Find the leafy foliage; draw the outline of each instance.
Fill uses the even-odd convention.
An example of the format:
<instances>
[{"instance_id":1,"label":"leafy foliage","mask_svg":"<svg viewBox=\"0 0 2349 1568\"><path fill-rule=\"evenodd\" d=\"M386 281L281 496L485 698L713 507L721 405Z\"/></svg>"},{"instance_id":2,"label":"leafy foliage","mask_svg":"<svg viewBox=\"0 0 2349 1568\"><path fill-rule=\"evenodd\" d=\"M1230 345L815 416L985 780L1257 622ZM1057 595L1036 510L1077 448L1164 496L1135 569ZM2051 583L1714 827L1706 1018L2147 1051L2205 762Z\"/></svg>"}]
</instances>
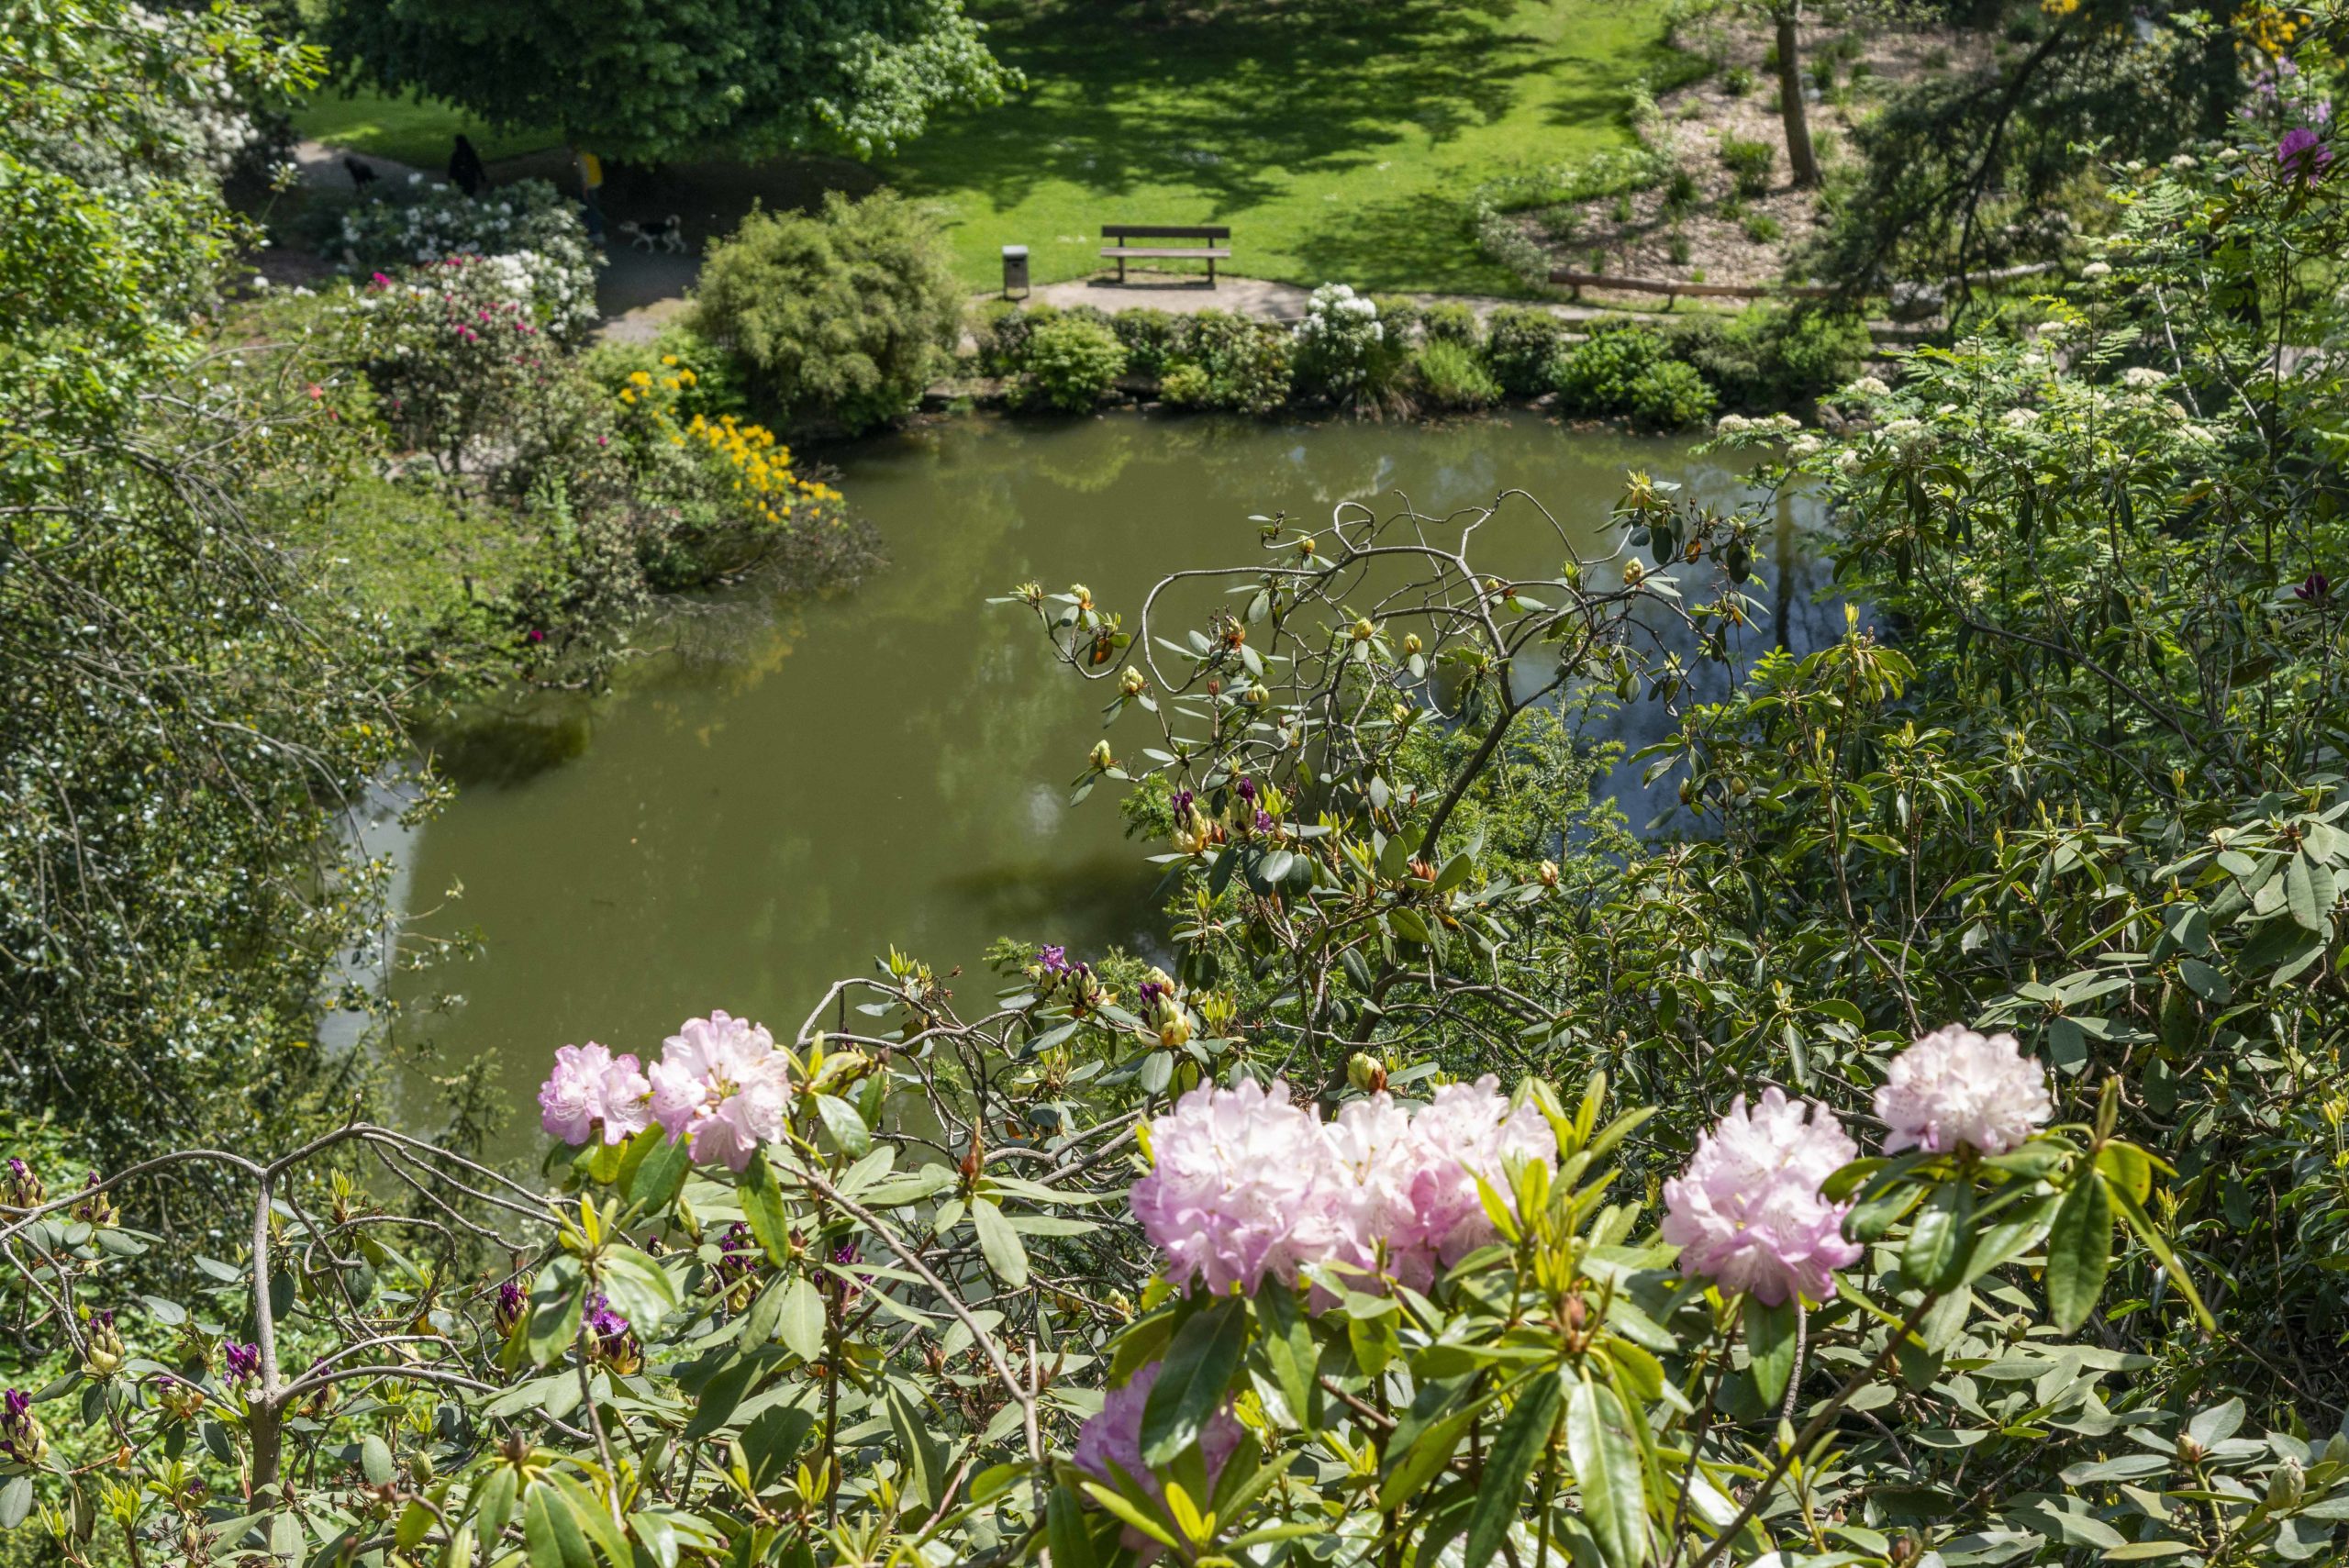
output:
<instances>
[{"instance_id":1,"label":"leafy foliage","mask_svg":"<svg viewBox=\"0 0 2349 1568\"><path fill-rule=\"evenodd\" d=\"M700 275L692 319L695 329L742 360L754 393L775 403L791 425L829 424L858 431L896 417L912 409L960 336L963 305L934 221L913 204L885 190L854 202L832 192L816 214L754 212L731 237L712 247Z\"/></svg>"},{"instance_id":2,"label":"leafy foliage","mask_svg":"<svg viewBox=\"0 0 2349 1568\"><path fill-rule=\"evenodd\" d=\"M978 28L956 0L697 0L607 17L586 36L567 11L529 5L483 8L444 0L337 0L324 8L324 39L387 93L419 91L465 106L494 123L562 127L577 144L606 155L654 160L712 151L754 159L807 147L838 148L865 157L918 137L942 107L995 102L1012 81L985 49Z\"/></svg>"},{"instance_id":3,"label":"leafy foliage","mask_svg":"<svg viewBox=\"0 0 2349 1568\"><path fill-rule=\"evenodd\" d=\"M1127 365L1127 352L1118 335L1101 322L1065 315L1038 328L1029 335L1021 358L1022 373L1019 397L1024 404L1073 413L1091 409L1112 387Z\"/></svg>"}]
</instances>

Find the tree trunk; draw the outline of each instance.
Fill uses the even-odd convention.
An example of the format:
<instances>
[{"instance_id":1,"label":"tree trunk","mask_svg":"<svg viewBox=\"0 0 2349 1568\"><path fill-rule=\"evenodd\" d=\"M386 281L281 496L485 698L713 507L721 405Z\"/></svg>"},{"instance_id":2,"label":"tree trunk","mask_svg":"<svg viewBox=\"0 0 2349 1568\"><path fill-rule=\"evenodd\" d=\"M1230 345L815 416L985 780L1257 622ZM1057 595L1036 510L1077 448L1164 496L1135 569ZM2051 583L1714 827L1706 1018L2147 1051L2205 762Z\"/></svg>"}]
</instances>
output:
<instances>
[{"instance_id":1,"label":"tree trunk","mask_svg":"<svg viewBox=\"0 0 2349 1568\"><path fill-rule=\"evenodd\" d=\"M1813 187L1820 183L1820 174L1810 139L1801 76L1798 33L1801 0L1787 0L1775 10L1776 46L1781 104L1790 172L1796 186Z\"/></svg>"}]
</instances>

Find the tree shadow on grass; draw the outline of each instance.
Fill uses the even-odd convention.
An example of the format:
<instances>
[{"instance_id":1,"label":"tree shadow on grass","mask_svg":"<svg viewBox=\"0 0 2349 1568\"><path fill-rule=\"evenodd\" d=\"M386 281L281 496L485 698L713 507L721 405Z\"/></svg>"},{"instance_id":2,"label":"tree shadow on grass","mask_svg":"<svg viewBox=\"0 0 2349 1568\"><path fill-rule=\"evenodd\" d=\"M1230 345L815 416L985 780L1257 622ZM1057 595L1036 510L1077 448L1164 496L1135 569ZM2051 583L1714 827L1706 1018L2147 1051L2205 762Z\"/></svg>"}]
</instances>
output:
<instances>
[{"instance_id":1,"label":"tree shadow on grass","mask_svg":"<svg viewBox=\"0 0 2349 1568\"><path fill-rule=\"evenodd\" d=\"M1128 10L1083 16L1062 10L1004 28L992 40L1003 57L1027 72L1031 87L1008 105L942 119L907 161L888 168L890 180L915 195L982 187L1002 206L1018 204L1045 183L1072 183L1113 197L1154 185L1189 186L1207 195L1212 215L1237 213L1285 193L1277 174L1335 173L1379 161L1416 130L1440 145L1514 108L1523 77L1553 67L1552 50L1538 39L1506 31L1474 8L1423 0L1381 9L1258 8L1198 28L1137 28Z\"/></svg>"}]
</instances>

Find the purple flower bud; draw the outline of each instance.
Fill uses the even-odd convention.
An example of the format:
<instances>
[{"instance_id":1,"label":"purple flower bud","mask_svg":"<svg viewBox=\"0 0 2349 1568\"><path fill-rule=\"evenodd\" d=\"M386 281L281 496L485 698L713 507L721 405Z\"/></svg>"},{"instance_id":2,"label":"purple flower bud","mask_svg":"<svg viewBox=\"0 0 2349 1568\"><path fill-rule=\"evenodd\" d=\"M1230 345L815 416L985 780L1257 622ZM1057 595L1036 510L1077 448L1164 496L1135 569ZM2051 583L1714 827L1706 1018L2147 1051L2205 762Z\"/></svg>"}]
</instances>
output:
<instances>
[{"instance_id":1,"label":"purple flower bud","mask_svg":"<svg viewBox=\"0 0 2349 1568\"><path fill-rule=\"evenodd\" d=\"M1040 950L1036 962L1039 968L1045 975L1057 975L1068 973L1071 968L1063 947L1057 945L1046 945Z\"/></svg>"},{"instance_id":2,"label":"purple flower bud","mask_svg":"<svg viewBox=\"0 0 2349 1568\"><path fill-rule=\"evenodd\" d=\"M2312 570L2299 585L2293 589L2296 597L2310 604L2323 604L2329 600L2331 586L2330 579L2322 572Z\"/></svg>"},{"instance_id":3,"label":"purple flower bud","mask_svg":"<svg viewBox=\"0 0 2349 1568\"><path fill-rule=\"evenodd\" d=\"M240 1385L260 1374L260 1353L257 1345L229 1341L223 1347L227 1379L232 1385Z\"/></svg>"},{"instance_id":4,"label":"purple flower bud","mask_svg":"<svg viewBox=\"0 0 2349 1568\"><path fill-rule=\"evenodd\" d=\"M504 1281L498 1288L493 1308L493 1320L500 1335L510 1335L524 1316L527 1308L528 1286L519 1277Z\"/></svg>"},{"instance_id":5,"label":"purple flower bud","mask_svg":"<svg viewBox=\"0 0 2349 1568\"><path fill-rule=\"evenodd\" d=\"M0 1402L0 1452L15 1462L26 1465L37 1464L46 1452L47 1445L41 1427L30 1413L31 1399L23 1390L11 1388L6 1391L4 1402Z\"/></svg>"},{"instance_id":6,"label":"purple flower bud","mask_svg":"<svg viewBox=\"0 0 2349 1568\"><path fill-rule=\"evenodd\" d=\"M1258 798L1258 789L1253 780L1244 774L1235 783L1235 793L1241 801L1252 803Z\"/></svg>"},{"instance_id":7,"label":"purple flower bud","mask_svg":"<svg viewBox=\"0 0 2349 1568\"><path fill-rule=\"evenodd\" d=\"M1269 812L1260 809L1255 814L1253 827L1258 833L1270 833L1276 824Z\"/></svg>"},{"instance_id":8,"label":"purple flower bud","mask_svg":"<svg viewBox=\"0 0 2349 1568\"><path fill-rule=\"evenodd\" d=\"M1188 814L1196 800L1196 795L1186 788L1175 792L1172 798L1172 806L1174 815L1179 817Z\"/></svg>"}]
</instances>

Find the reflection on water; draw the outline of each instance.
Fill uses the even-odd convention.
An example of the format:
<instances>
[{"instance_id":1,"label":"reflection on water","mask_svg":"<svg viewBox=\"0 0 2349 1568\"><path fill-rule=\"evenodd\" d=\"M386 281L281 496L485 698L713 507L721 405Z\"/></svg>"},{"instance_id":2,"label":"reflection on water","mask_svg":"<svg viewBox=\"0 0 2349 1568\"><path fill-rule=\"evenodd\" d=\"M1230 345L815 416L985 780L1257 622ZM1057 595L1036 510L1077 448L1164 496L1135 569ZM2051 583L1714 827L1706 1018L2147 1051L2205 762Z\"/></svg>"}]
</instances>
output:
<instances>
[{"instance_id":1,"label":"reflection on water","mask_svg":"<svg viewBox=\"0 0 2349 1568\"><path fill-rule=\"evenodd\" d=\"M996 935L1149 950L1159 940L1144 847L1125 841L1112 792L1069 807L1066 791L1100 731L1100 696L1052 666L1031 616L982 603L1018 581L1083 582L1132 625L1141 592L1163 572L1255 560L1254 512L1319 518L1347 499L1441 514L1522 488L1602 553L1625 470L1643 467L1719 504L1735 496L1734 471L1674 442L1564 431L1531 415L1457 425L1280 427L1126 416L1041 425L973 418L887 437L850 452L841 487L876 526L890 563L852 592L811 601L718 600L687 607L662 627L674 651L630 667L617 693L592 703L562 699L513 719L504 745L484 730L449 756L461 796L415 843L411 884L427 934L478 933L483 955L399 984L405 999L454 992L462 1003L401 1026L452 1062L487 1054L523 1106L553 1045L590 1039L645 1055L684 1018L716 1007L793 1028L834 975L865 971L891 944L965 975L955 986L978 998L992 989L979 955ZM1788 517L1776 566L1754 585L1798 648L1827 633L1809 600L1816 573ZM1482 563L1513 576L1556 573L1556 534L1521 503L1479 534ZM1642 703L1616 719L1632 745L1661 732L1665 713Z\"/></svg>"}]
</instances>

